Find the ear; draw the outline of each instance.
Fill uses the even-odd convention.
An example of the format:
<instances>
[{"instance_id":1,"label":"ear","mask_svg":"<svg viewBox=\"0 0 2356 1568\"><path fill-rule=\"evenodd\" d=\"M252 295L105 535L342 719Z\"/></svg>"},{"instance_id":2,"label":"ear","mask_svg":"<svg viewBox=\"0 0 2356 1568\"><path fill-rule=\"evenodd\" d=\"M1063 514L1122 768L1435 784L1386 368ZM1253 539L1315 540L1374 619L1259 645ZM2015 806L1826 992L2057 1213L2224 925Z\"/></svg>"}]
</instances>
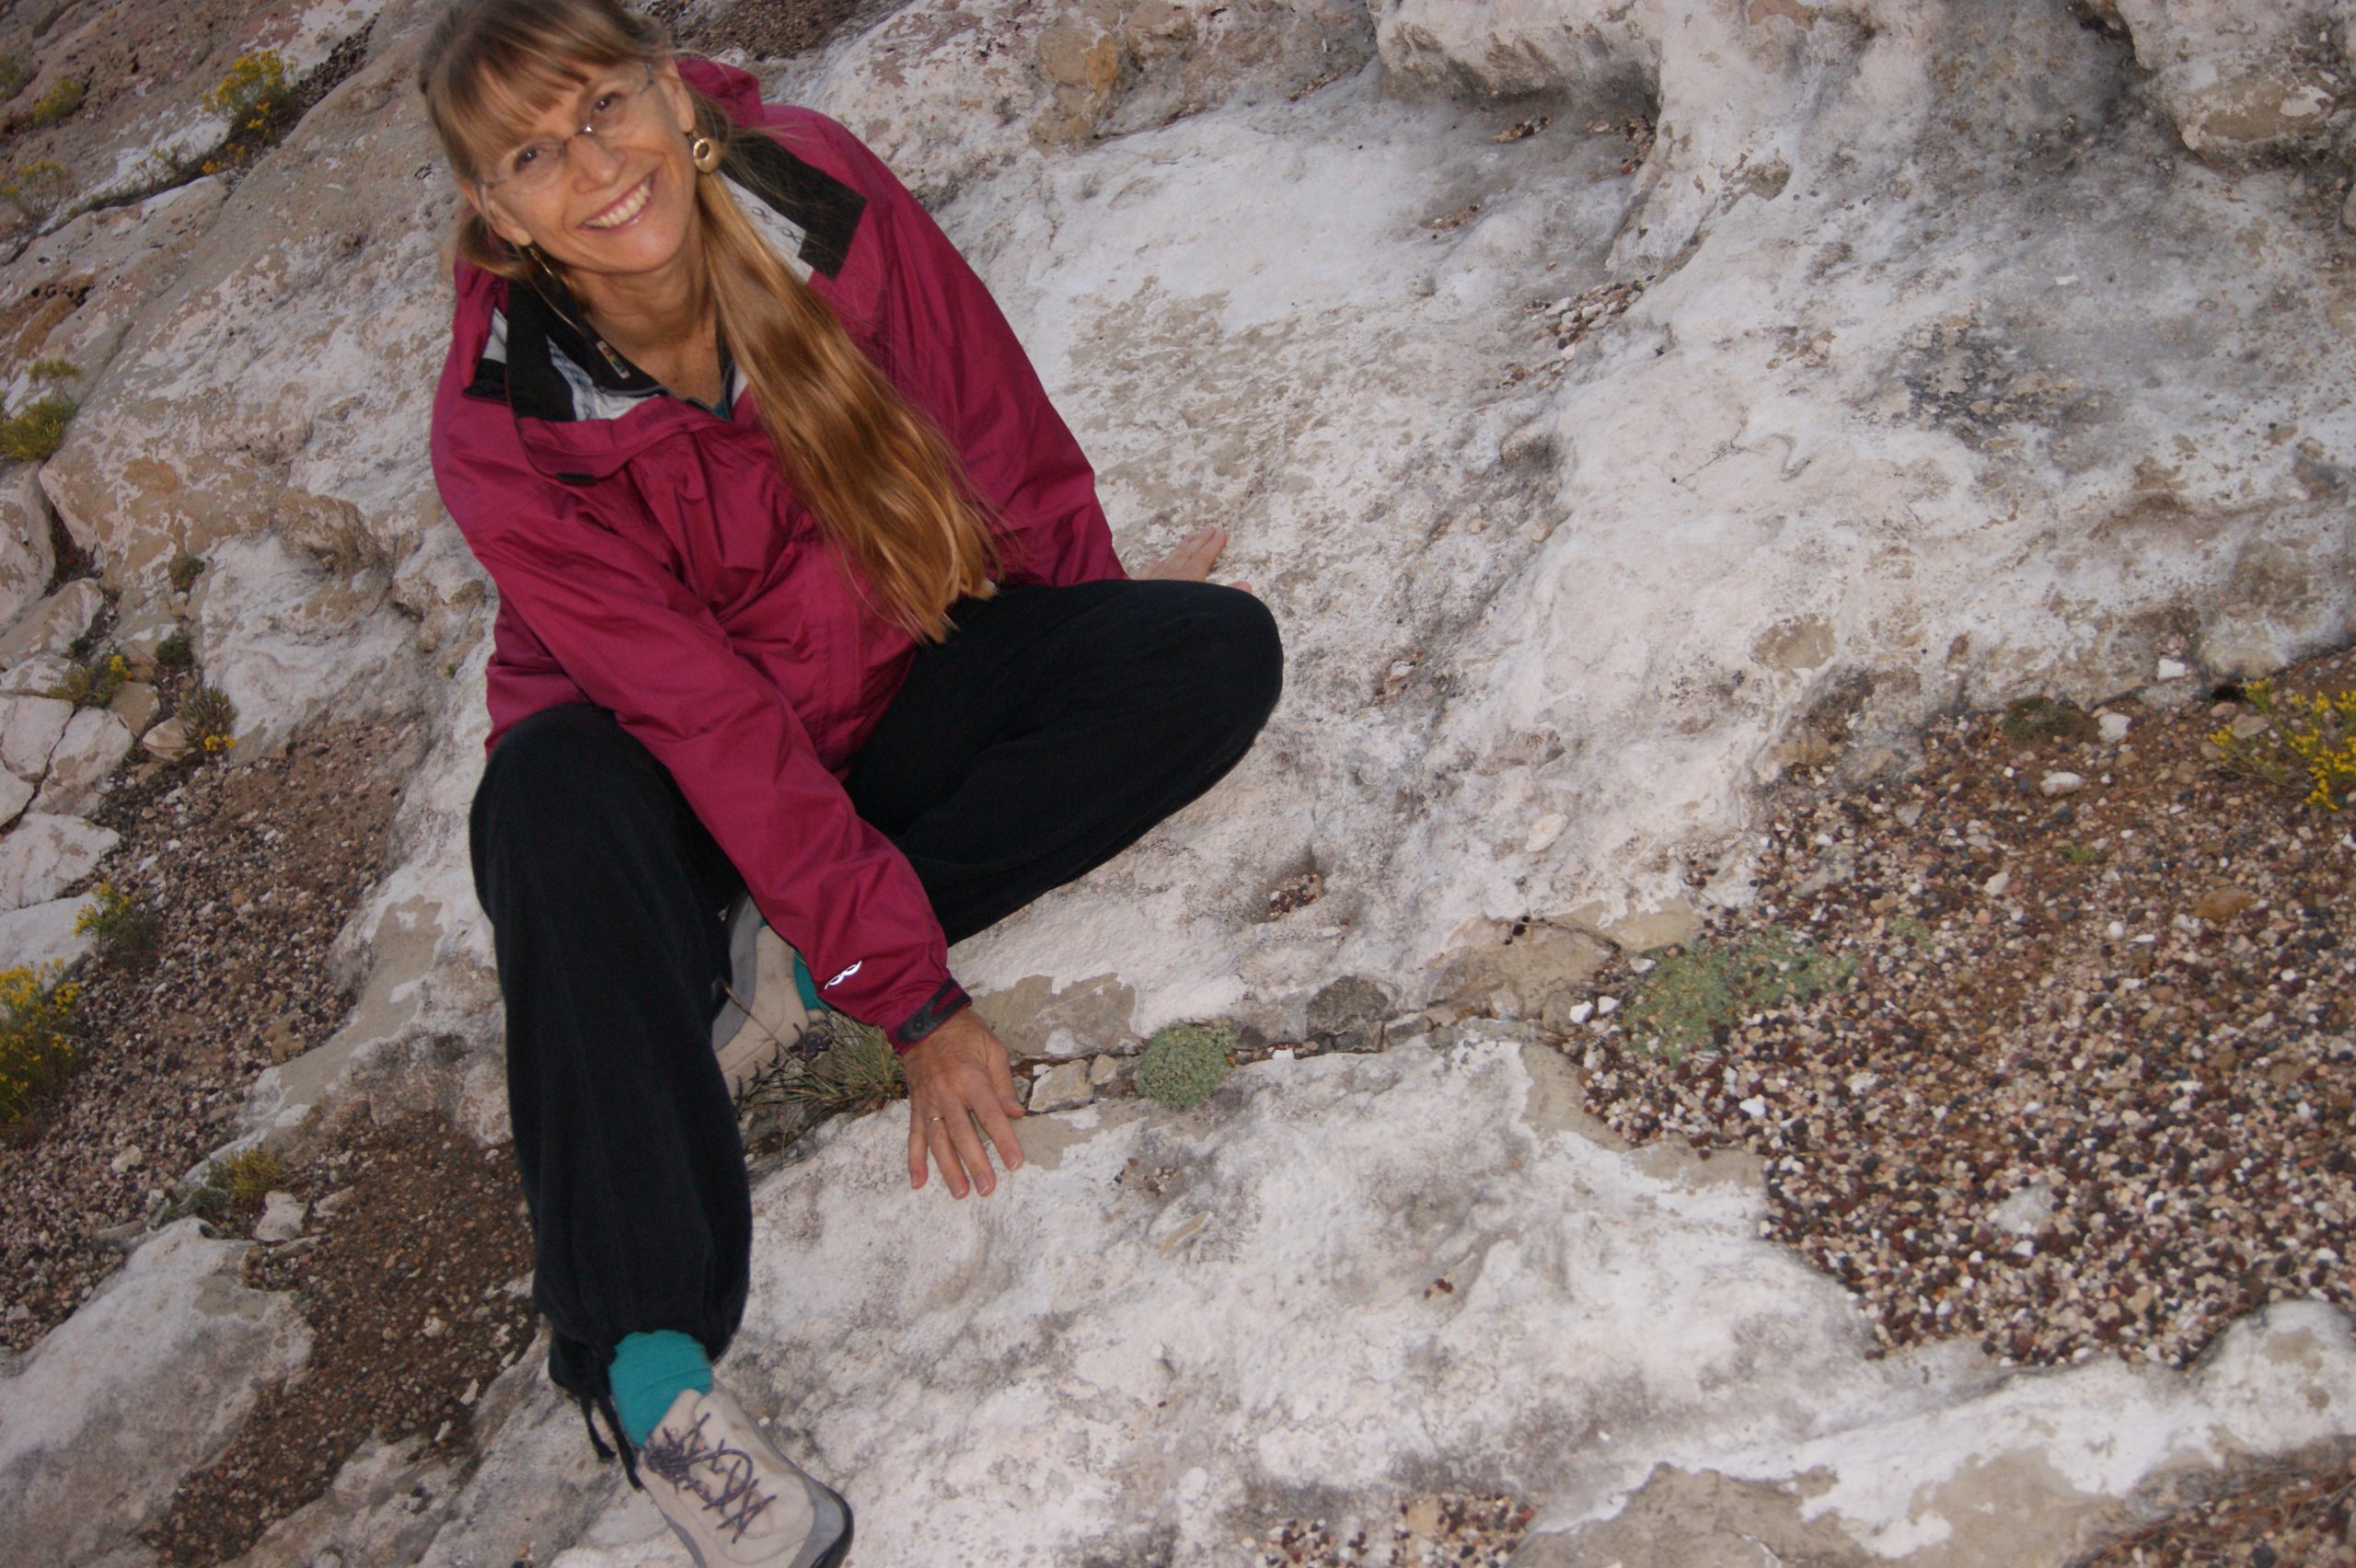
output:
<instances>
[{"instance_id":1,"label":"ear","mask_svg":"<svg viewBox=\"0 0 2356 1568\"><path fill-rule=\"evenodd\" d=\"M493 194L471 181L460 181L459 188L462 198L480 215L494 233L519 249L531 242L530 231L504 212Z\"/></svg>"}]
</instances>

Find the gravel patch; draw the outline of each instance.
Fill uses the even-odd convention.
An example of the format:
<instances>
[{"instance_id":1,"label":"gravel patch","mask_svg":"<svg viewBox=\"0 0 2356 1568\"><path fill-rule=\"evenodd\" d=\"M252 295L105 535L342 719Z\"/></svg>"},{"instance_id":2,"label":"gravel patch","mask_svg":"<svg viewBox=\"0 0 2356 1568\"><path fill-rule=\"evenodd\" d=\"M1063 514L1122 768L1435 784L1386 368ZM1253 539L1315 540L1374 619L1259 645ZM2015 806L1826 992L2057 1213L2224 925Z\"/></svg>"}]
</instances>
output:
<instances>
[{"instance_id":1,"label":"gravel patch","mask_svg":"<svg viewBox=\"0 0 2356 1568\"><path fill-rule=\"evenodd\" d=\"M80 1062L60 1092L0 1152L0 1189L10 1195L0 1227L0 1344L21 1351L72 1311L121 1261L119 1231L157 1215L181 1176L224 1141L227 1125L260 1069L325 1041L342 1021L352 997L327 964L329 947L362 895L383 871L394 804L415 752L415 738L397 725L347 723L310 732L277 755L242 766L152 766L121 777L94 820L123 835L100 875L155 913L153 945L145 954L86 962L77 1014Z\"/></svg>"},{"instance_id":2,"label":"gravel patch","mask_svg":"<svg viewBox=\"0 0 2356 1568\"><path fill-rule=\"evenodd\" d=\"M2356 955L2349 887L2356 859L2350 822L2214 767L2204 737L2245 713L2241 703L2201 703L2164 713L2129 704L2129 733L2115 743L2067 711L1958 718L1933 729L1915 778L1849 792L1806 774L1777 793L1758 853L1755 903L1714 933L1720 944L1801 940L1851 973L1846 983L1720 1026L1709 1044L1671 1061L1632 1028L1646 976L1608 971L1600 992L1637 1003L1567 1046L1585 1062L1589 1108L1626 1137L1748 1149L1768 1160L1768 1233L1854 1290L1883 1348L1964 1335L2009 1364L2068 1363L2105 1350L2181 1366L2233 1320L2270 1301L2308 1296L2356 1307L2345 1247L2355 1211ZM2356 686L2356 661L2344 653L2292 673L2288 689Z\"/></svg>"},{"instance_id":3,"label":"gravel patch","mask_svg":"<svg viewBox=\"0 0 2356 1568\"><path fill-rule=\"evenodd\" d=\"M1379 1563L1400 1568L1506 1568L1524 1537L1536 1510L1519 1500L1502 1493L1450 1493L1411 1500L1399 1505L1387 1530L1371 1541L1364 1530L1342 1534L1325 1520L1285 1520L1269 1529L1260 1540L1251 1543L1250 1568L1354 1568Z\"/></svg>"},{"instance_id":4,"label":"gravel patch","mask_svg":"<svg viewBox=\"0 0 2356 1568\"><path fill-rule=\"evenodd\" d=\"M324 1493L342 1465L371 1437L413 1445L406 1457L412 1464L437 1454L456 1458L463 1476L478 1451L469 1414L480 1391L532 1345L537 1315L529 1298L532 1239L510 1149L483 1147L430 1116L377 1127L356 1106L318 1141L333 1150L290 1173L282 1186L311 1205L305 1236L248 1252L241 1274L256 1288L294 1291L314 1337L310 1358L290 1386L265 1389L224 1454L181 1485L166 1517L145 1539L173 1568L206 1568L241 1556L273 1524Z\"/></svg>"},{"instance_id":5,"label":"gravel patch","mask_svg":"<svg viewBox=\"0 0 2356 1568\"><path fill-rule=\"evenodd\" d=\"M2258 1467L2255 1471L2178 1507L2164 1522L2125 1537L2079 1563L2078 1568L2350 1568L2356 1562L2356 1447L2343 1442L2316 1453Z\"/></svg>"}]
</instances>

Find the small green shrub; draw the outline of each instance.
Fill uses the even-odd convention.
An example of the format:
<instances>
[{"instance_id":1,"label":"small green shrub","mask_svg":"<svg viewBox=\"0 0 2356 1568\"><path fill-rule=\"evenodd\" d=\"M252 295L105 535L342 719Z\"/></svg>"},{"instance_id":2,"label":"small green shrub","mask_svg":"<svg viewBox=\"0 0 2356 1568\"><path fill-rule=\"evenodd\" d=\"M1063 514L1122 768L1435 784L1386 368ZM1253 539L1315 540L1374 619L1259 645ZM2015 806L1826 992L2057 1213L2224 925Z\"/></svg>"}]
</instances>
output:
<instances>
[{"instance_id":1,"label":"small green shrub","mask_svg":"<svg viewBox=\"0 0 2356 1568\"><path fill-rule=\"evenodd\" d=\"M191 748L200 755L215 755L235 746L236 711L233 702L217 687L201 684L182 696L177 711Z\"/></svg>"},{"instance_id":2,"label":"small green shrub","mask_svg":"<svg viewBox=\"0 0 2356 1568\"><path fill-rule=\"evenodd\" d=\"M2103 852L2098 847L2077 844L2063 846L2060 852L2062 859L2071 864L2082 866L2096 863L2103 858Z\"/></svg>"},{"instance_id":3,"label":"small green shrub","mask_svg":"<svg viewBox=\"0 0 2356 1568\"><path fill-rule=\"evenodd\" d=\"M35 381L59 381L74 378L81 374L80 368L75 362L60 357L37 359L26 368L28 375Z\"/></svg>"},{"instance_id":4,"label":"small green shrub","mask_svg":"<svg viewBox=\"0 0 2356 1568\"><path fill-rule=\"evenodd\" d=\"M1239 1040L1233 1029L1222 1024L1172 1024L1157 1032L1149 1041L1136 1068L1135 1083L1139 1094L1165 1107L1182 1111L1202 1103L1219 1087L1231 1070L1230 1056Z\"/></svg>"},{"instance_id":5,"label":"small green shrub","mask_svg":"<svg viewBox=\"0 0 2356 1568\"><path fill-rule=\"evenodd\" d=\"M2042 696L2032 696L2008 703L1999 725L2004 736L2015 744L2035 744L2059 741L2075 743L2090 741L2098 733L2098 724L2083 709Z\"/></svg>"},{"instance_id":6,"label":"small green shrub","mask_svg":"<svg viewBox=\"0 0 2356 1568\"><path fill-rule=\"evenodd\" d=\"M249 133L267 133L279 126L292 110L294 95L283 58L275 51L264 50L238 56L219 84L202 96L202 103L206 111L221 114L230 121L232 141Z\"/></svg>"},{"instance_id":7,"label":"small green shrub","mask_svg":"<svg viewBox=\"0 0 2356 1568\"><path fill-rule=\"evenodd\" d=\"M0 104L12 100L30 78L31 74L19 55L12 52L0 52Z\"/></svg>"},{"instance_id":8,"label":"small green shrub","mask_svg":"<svg viewBox=\"0 0 2356 1568\"><path fill-rule=\"evenodd\" d=\"M53 393L45 396L17 412L0 421L0 457L20 462L41 461L53 455L62 444L65 425L75 411L76 405L68 398Z\"/></svg>"},{"instance_id":9,"label":"small green shrub","mask_svg":"<svg viewBox=\"0 0 2356 1568\"><path fill-rule=\"evenodd\" d=\"M882 1032L837 1013L821 1013L812 1027L832 1040L831 1045L797 1076L782 1081L779 1092L785 1101L819 1114L872 1112L907 1094L900 1059Z\"/></svg>"},{"instance_id":10,"label":"small green shrub","mask_svg":"<svg viewBox=\"0 0 2356 1568\"><path fill-rule=\"evenodd\" d=\"M57 981L64 965L53 963L41 970L21 965L0 972L0 1126L12 1127L21 1122L39 1099L65 1077L76 1059L71 1030L79 988L73 983Z\"/></svg>"},{"instance_id":11,"label":"small green shrub","mask_svg":"<svg viewBox=\"0 0 2356 1568\"><path fill-rule=\"evenodd\" d=\"M143 956L152 949L157 922L145 902L122 893L110 882L101 882L93 889L91 899L75 917L75 932L95 936L111 958L126 960Z\"/></svg>"},{"instance_id":12,"label":"small green shrub","mask_svg":"<svg viewBox=\"0 0 2356 1568\"><path fill-rule=\"evenodd\" d=\"M1824 952L1779 931L1724 941L1705 941L1680 954L1662 959L1647 975L1625 1013L1625 1028L1671 1062L1715 1043L1718 1031L1747 1016L1794 1000L1806 1001L1845 985L1857 967L1854 956Z\"/></svg>"},{"instance_id":13,"label":"small green shrub","mask_svg":"<svg viewBox=\"0 0 2356 1568\"><path fill-rule=\"evenodd\" d=\"M168 567L169 581L175 592L185 594L207 567L201 558L183 552L177 555Z\"/></svg>"},{"instance_id":14,"label":"small green shrub","mask_svg":"<svg viewBox=\"0 0 2356 1568\"><path fill-rule=\"evenodd\" d=\"M37 223L47 216L68 191L71 183L64 167L52 159L40 158L17 166L0 178L0 198L15 207L24 219Z\"/></svg>"},{"instance_id":15,"label":"small green shrub","mask_svg":"<svg viewBox=\"0 0 2356 1568\"><path fill-rule=\"evenodd\" d=\"M170 670L185 669L193 666L194 657L191 643L185 628L177 628L159 642L155 650L155 659L160 668Z\"/></svg>"},{"instance_id":16,"label":"small green shrub","mask_svg":"<svg viewBox=\"0 0 2356 1568\"><path fill-rule=\"evenodd\" d=\"M260 1210L267 1194L283 1181L284 1171L281 1159L265 1148L255 1147L207 1161L202 1185L220 1194L220 1203L232 1210Z\"/></svg>"},{"instance_id":17,"label":"small green shrub","mask_svg":"<svg viewBox=\"0 0 2356 1568\"><path fill-rule=\"evenodd\" d=\"M2260 679L2243 687L2243 697L2268 727L2247 737L2236 736L2229 727L2209 736L2227 770L2279 787L2301 791L2307 805L2336 812L2356 794L2356 689L2331 696L2278 698L2271 679Z\"/></svg>"},{"instance_id":18,"label":"small green shrub","mask_svg":"<svg viewBox=\"0 0 2356 1568\"><path fill-rule=\"evenodd\" d=\"M36 100L31 110L32 122L37 126L47 126L64 120L75 112L83 103L87 95L87 83L61 78Z\"/></svg>"},{"instance_id":19,"label":"small green shrub","mask_svg":"<svg viewBox=\"0 0 2356 1568\"><path fill-rule=\"evenodd\" d=\"M131 674L127 660L118 652L99 661L84 656L68 664L64 676L48 689L47 695L83 707L103 707L116 696Z\"/></svg>"}]
</instances>

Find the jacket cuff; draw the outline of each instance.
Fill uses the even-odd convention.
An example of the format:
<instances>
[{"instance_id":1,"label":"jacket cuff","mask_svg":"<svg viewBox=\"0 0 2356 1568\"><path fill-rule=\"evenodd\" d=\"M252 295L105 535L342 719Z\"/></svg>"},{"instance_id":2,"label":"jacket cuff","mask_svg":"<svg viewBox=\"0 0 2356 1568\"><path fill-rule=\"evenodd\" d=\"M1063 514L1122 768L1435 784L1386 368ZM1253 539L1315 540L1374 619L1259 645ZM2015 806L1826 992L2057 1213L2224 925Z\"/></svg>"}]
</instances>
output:
<instances>
[{"instance_id":1,"label":"jacket cuff","mask_svg":"<svg viewBox=\"0 0 2356 1568\"><path fill-rule=\"evenodd\" d=\"M895 1051L906 1052L922 1041L957 1012L970 1005L970 997L952 976L943 980L929 1000L888 1032Z\"/></svg>"}]
</instances>

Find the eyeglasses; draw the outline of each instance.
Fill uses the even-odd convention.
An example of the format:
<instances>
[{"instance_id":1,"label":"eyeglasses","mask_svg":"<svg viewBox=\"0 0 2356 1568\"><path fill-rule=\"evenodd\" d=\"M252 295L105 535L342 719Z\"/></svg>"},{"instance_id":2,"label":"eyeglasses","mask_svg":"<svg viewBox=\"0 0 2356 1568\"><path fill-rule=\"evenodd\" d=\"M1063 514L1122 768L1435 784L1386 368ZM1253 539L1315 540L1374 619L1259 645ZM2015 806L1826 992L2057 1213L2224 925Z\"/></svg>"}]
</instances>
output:
<instances>
[{"instance_id":1,"label":"eyeglasses","mask_svg":"<svg viewBox=\"0 0 2356 1568\"><path fill-rule=\"evenodd\" d=\"M607 85L597 88L581 129L564 137L543 137L522 144L499 160L492 177L480 180L485 189L511 184L518 193L529 195L546 191L558 181L573 136L587 135L606 142L630 134L645 122L649 111L648 94L655 78L653 67L645 67L645 80L635 86Z\"/></svg>"}]
</instances>

